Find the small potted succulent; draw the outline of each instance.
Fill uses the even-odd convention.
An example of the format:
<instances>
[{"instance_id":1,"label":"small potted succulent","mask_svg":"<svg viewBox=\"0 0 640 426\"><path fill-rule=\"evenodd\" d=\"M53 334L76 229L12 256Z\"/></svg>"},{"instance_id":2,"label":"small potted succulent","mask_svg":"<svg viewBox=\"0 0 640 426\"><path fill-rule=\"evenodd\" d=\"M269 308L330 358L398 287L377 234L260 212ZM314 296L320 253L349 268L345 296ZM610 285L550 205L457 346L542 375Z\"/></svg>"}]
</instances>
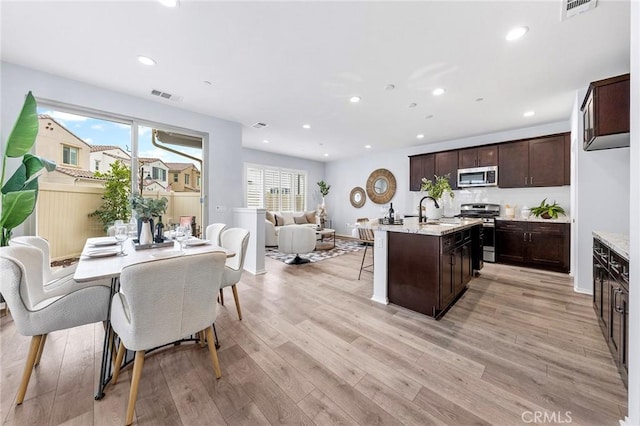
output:
<instances>
[{"instance_id":1,"label":"small potted succulent","mask_svg":"<svg viewBox=\"0 0 640 426\"><path fill-rule=\"evenodd\" d=\"M553 204L546 203L546 197L540 204L539 206L531 208L531 213L536 217L541 217L544 219L557 219L559 214L565 215L565 210L555 202L555 200Z\"/></svg>"}]
</instances>

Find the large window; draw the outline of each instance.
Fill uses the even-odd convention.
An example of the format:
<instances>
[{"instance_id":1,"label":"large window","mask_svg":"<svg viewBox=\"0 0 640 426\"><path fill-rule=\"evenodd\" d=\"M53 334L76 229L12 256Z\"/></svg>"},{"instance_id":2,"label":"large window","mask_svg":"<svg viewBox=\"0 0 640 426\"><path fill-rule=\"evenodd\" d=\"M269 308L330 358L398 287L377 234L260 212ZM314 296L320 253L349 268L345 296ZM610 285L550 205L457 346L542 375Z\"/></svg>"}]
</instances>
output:
<instances>
[{"instance_id":1,"label":"large window","mask_svg":"<svg viewBox=\"0 0 640 426\"><path fill-rule=\"evenodd\" d=\"M162 181L166 181L166 170L157 167L153 167L152 170L152 175L153 179Z\"/></svg>"},{"instance_id":2,"label":"large window","mask_svg":"<svg viewBox=\"0 0 640 426\"><path fill-rule=\"evenodd\" d=\"M67 146L63 146L63 163L66 164L77 166L78 164L78 148L74 147Z\"/></svg>"},{"instance_id":3,"label":"large window","mask_svg":"<svg viewBox=\"0 0 640 426\"><path fill-rule=\"evenodd\" d=\"M247 207L264 208L270 211L301 211L306 209L307 177L306 171L284 169L258 165L246 165L246 199Z\"/></svg>"},{"instance_id":4,"label":"large window","mask_svg":"<svg viewBox=\"0 0 640 426\"><path fill-rule=\"evenodd\" d=\"M184 177L185 177L184 181L185 185L189 185L190 183L190 176L189 174L185 174Z\"/></svg>"}]
</instances>

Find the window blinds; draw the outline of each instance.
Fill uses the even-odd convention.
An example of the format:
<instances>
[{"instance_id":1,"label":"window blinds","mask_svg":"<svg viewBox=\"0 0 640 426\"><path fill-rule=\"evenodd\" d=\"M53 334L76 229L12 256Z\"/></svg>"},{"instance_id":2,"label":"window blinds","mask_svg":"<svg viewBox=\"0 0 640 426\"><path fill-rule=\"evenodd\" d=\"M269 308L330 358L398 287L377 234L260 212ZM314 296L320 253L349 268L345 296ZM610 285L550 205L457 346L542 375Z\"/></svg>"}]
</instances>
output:
<instances>
[{"instance_id":1,"label":"window blinds","mask_svg":"<svg viewBox=\"0 0 640 426\"><path fill-rule=\"evenodd\" d=\"M247 207L264 208L270 211L303 211L306 207L306 172L304 171L273 168L266 166L252 165L246 167L246 199Z\"/></svg>"}]
</instances>

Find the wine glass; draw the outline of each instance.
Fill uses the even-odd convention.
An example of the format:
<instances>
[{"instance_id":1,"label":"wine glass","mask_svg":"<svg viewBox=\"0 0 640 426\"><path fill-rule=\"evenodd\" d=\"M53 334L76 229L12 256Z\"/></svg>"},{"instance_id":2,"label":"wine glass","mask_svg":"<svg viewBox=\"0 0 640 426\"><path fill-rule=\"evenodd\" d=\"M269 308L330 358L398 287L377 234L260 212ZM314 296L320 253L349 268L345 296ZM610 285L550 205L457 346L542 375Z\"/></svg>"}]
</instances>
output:
<instances>
[{"instance_id":1,"label":"wine glass","mask_svg":"<svg viewBox=\"0 0 640 426\"><path fill-rule=\"evenodd\" d=\"M128 232L128 226L122 223L115 226L115 238L120 244L121 249L120 253L121 255L125 255L124 250L124 243L128 238L129 237Z\"/></svg>"},{"instance_id":2,"label":"wine glass","mask_svg":"<svg viewBox=\"0 0 640 426\"><path fill-rule=\"evenodd\" d=\"M189 238L190 228L190 227L181 226L177 226L175 230L175 239L179 242L180 246L180 251L183 252L183 245L185 241Z\"/></svg>"}]
</instances>

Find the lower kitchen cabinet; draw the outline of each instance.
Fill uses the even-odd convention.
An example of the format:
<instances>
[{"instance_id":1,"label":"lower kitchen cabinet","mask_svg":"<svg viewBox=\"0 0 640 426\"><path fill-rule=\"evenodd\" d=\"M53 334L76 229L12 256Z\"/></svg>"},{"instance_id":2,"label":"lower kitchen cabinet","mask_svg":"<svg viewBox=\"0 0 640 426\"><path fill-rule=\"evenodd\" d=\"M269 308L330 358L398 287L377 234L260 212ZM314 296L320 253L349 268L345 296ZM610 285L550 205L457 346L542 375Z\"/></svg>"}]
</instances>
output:
<instances>
[{"instance_id":1,"label":"lower kitchen cabinet","mask_svg":"<svg viewBox=\"0 0 640 426\"><path fill-rule=\"evenodd\" d=\"M626 386L628 381L629 321L629 264L627 259L621 256L598 239L594 237L593 244L593 305L599 324L621 376Z\"/></svg>"},{"instance_id":2,"label":"lower kitchen cabinet","mask_svg":"<svg viewBox=\"0 0 640 426\"><path fill-rule=\"evenodd\" d=\"M495 234L496 258L497 262L562 272L569 272L570 253L570 224L564 223L554 223L495 220Z\"/></svg>"}]
</instances>

